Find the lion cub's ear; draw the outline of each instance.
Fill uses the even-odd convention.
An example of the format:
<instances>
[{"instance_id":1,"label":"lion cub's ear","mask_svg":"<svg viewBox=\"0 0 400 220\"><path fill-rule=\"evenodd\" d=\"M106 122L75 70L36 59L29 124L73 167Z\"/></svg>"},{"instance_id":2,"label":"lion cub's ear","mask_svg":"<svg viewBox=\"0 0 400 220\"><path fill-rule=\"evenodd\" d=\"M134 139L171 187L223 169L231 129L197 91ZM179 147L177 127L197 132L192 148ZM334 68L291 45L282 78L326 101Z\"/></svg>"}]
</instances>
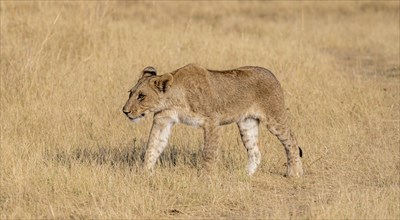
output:
<instances>
[{"instance_id":1,"label":"lion cub's ear","mask_svg":"<svg viewBox=\"0 0 400 220\"><path fill-rule=\"evenodd\" d=\"M160 92L166 92L172 84L173 82L173 77L171 74L167 73L150 79L150 84L155 86Z\"/></svg>"},{"instance_id":2,"label":"lion cub's ear","mask_svg":"<svg viewBox=\"0 0 400 220\"><path fill-rule=\"evenodd\" d=\"M157 73L156 69L154 67L150 66L149 66L145 68L144 68L142 72L142 77L146 77L155 76Z\"/></svg>"}]
</instances>

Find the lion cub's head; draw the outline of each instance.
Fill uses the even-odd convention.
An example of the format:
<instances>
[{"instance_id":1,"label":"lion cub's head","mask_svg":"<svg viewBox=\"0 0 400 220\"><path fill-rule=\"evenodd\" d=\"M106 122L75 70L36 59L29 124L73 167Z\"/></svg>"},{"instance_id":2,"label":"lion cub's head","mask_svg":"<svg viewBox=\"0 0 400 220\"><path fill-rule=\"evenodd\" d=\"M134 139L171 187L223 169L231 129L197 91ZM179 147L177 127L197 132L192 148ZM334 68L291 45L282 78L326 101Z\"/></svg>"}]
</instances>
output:
<instances>
[{"instance_id":1,"label":"lion cub's head","mask_svg":"<svg viewBox=\"0 0 400 220\"><path fill-rule=\"evenodd\" d=\"M142 118L149 113L161 111L165 108L165 94L169 89L172 84L173 80L173 76L169 73L162 75L157 75L155 68L151 67L147 67L142 71L142 75L135 86L129 91L129 97L126 103L123 108L123 112L125 113L128 118L135 122L139 121Z\"/></svg>"}]
</instances>

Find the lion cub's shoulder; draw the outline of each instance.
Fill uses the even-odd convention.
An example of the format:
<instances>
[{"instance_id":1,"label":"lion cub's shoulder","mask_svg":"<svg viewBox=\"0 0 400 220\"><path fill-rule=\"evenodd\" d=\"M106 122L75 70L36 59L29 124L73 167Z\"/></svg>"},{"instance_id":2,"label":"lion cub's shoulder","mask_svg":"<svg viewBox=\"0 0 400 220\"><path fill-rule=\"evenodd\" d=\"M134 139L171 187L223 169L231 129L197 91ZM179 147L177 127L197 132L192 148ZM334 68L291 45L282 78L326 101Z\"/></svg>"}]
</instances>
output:
<instances>
[{"instance_id":1,"label":"lion cub's shoulder","mask_svg":"<svg viewBox=\"0 0 400 220\"><path fill-rule=\"evenodd\" d=\"M208 70L205 68L197 64L194 63L188 64L170 73L175 76L177 76L187 74L197 73L200 74L207 74Z\"/></svg>"}]
</instances>

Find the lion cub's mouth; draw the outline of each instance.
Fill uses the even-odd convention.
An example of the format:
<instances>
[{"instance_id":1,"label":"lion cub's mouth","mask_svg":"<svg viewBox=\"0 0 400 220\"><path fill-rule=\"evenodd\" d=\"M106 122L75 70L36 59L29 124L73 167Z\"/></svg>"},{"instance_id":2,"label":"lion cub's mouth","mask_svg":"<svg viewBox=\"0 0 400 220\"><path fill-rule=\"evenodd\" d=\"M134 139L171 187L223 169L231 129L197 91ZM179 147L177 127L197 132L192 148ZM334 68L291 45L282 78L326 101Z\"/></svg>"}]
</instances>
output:
<instances>
[{"instance_id":1,"label":"lion cub's mouth","mask_svg":"<svg viewBox=\"0 0 400 220\"><path fill-rule=\"evenodd\" d=\"M139 116L135 117L128 116L128 117L131 121L136 123L137 122L145 116L145 113L140 114Z\"/></svg>"}]
</instances>

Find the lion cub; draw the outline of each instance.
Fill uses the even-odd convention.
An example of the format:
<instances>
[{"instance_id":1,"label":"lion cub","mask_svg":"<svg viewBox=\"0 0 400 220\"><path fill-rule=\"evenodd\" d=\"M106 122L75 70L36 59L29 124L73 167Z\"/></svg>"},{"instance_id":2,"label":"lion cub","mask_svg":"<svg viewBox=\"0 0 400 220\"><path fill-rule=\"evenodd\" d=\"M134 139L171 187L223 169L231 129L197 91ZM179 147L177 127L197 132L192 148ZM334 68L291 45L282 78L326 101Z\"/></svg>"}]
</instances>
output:
<instances>
[{"instance_id":1,"label":"lion cub","mask_svg":"<svg viewBox=\"0 0 400 220\"><path fill-rule=\"evenodd\" d=\"M220 126L232 123L237 123L243 143L248 153L247 173L251 175L256 171L261 159L258 143L259 126L260 122L265 123L270 132L278 138L285 148L287 159L287 177L299 177L303 175L301 158L302 152L289 126L285 109L283 94L280 84L273 74L265 68L253 66L248 66L230 70L219 71L206 69L197 65L190 64L172 72L161 75L157 75L155 67L147 67L142 71L142 75L135 86L130 90L129 98L123 108L123 112L131 120L135 122L149 114L154 113L154 118L144 162L145 169L152 170L158 158L166 146L172 126L176 123L183 123L189 125L201 127L204 131L204 144L203 157L208 168L215 158L215 154L220 142Z\"/></svg>"}]
</instances>

